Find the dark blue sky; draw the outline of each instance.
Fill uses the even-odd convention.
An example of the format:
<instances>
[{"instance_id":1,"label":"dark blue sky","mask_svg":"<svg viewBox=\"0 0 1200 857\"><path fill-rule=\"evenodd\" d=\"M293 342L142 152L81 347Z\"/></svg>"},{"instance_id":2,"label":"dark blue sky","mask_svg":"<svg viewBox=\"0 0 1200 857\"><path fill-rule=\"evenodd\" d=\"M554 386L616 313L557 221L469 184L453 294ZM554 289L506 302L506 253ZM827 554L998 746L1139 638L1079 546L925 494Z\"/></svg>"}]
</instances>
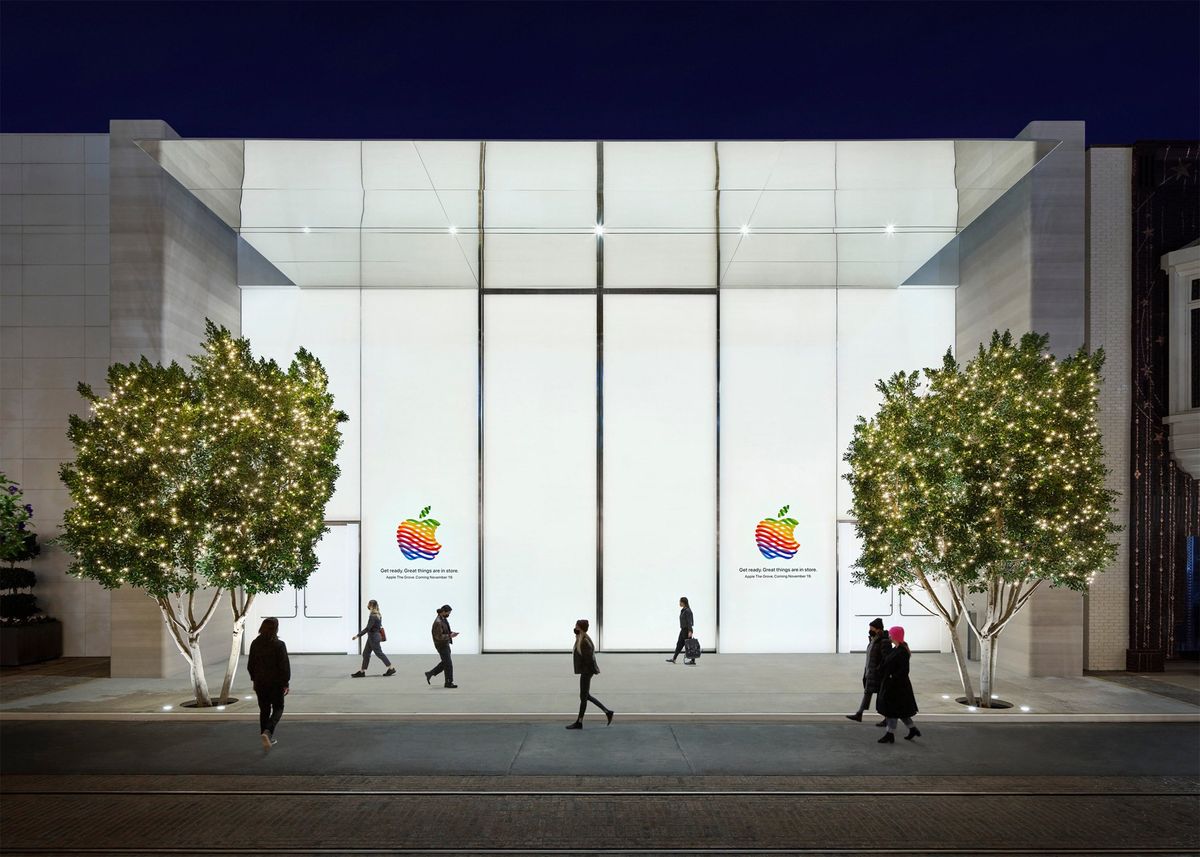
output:
<instances>
[{"instance_id":1,"label":"dark blue sky","mask_svg":"<svg viewBox=\"0 0 1200 857\"><path fill-rule=\"evenodd\" d=\"M398 138L802 138L1011 137L1031 119L1084 119L1090 144L1122 144L1138 139L1200 138L1200 2L696 3L687 2L431 3L28 3L0 2L0 129L7 131L103 131L109 118L163 118L184 136Z\"/></svg>"}]
</instances>

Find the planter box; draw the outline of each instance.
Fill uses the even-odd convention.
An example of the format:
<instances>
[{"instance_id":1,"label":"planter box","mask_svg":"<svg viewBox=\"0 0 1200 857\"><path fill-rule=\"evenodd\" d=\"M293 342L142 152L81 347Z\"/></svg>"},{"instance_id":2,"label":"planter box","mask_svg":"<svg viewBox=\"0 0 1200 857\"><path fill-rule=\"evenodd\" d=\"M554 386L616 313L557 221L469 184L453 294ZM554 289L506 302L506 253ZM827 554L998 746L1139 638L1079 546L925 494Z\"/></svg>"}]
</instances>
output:
<instances>
[{"instance_id":1,"label":"planter box","mask_svg":"<svg viewBox=\"0 0 1200 857\"><path fill-rule=\"evenodd\" d=\"M55 620L29 625L0 627L0 666L17 666L55 659L61 657L63 648L62 643L63 631L61 622Z\"/></svg>"}]
</instances>

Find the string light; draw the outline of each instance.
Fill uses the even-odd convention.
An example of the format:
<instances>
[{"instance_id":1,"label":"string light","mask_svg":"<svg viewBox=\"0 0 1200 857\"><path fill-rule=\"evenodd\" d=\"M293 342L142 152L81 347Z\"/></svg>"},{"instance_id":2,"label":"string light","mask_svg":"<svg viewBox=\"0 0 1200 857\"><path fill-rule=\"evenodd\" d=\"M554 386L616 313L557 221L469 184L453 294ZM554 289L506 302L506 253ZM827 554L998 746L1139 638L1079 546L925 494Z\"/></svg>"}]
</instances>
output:
<instances>
[{"instance_id":1,"label":"string light","mask_svg":"<svg viewBox=\"0 0 1200 857\"><path fill-rule=\"evenodd\" d=\"M74 505L65 513L62 543L75 557L70 572L112 589L127 585L142 587L158 604L181 649L190 647L203 629L204 611L197 615L182 602L203 588L250 595L303 585L316 566L314 546L324 533L324 511L339 471L334 459L342 441L338 425L348 418L334 407L326 373L317 358L302 348L288 367L251 356L249 342L209 323L201 355L192 358L192 369L141 362L110 367L110 394L101 397L84 384L79 389L91 407L88 417L72 417L68 435L75 447L75 460L61 469Z\"/></svg>"},{"instance_id":2,"label":"string light","mask_svg":"<svg viewBox=\"0 0 1200 857\"><path fill-rule=\"evenodd\" d=\"M1107 538L1118 529L1111 521L1115 494L1105 488L1103 448L1097 419L1099 376L1104 354L1080 351L1059 363L1047 353L1048 337L1029 333L1015 343L1010 333L997 334L963 367L948 352L939 368L925 369L923 382L917 373L899 373L877 385L883 400L872 420L859 419L845 458L853 494L852 513L864 545L856 578L870 586L923 588L921 581L939 584L957 593L978 592L986 601L985 614L975 628L984 641L994 641L1040 581L1081 591L1115 558L1115 546ZM956 618L948 608L941 614L948 622ZM990 675L985 675L985 694L990 694Z\"/></svg>"}]
</instances>

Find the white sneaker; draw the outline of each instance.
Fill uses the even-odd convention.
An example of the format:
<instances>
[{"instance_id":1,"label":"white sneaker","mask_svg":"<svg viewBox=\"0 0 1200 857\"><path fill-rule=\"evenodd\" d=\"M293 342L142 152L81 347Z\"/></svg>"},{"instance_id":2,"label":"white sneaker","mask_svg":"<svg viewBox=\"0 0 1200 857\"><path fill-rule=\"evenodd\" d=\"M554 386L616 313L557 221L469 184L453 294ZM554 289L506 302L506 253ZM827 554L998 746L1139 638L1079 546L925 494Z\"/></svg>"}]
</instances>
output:
<instances>
[{"instance_id":1,"label":"white sneaker","mask_svg":"<svg viewBox=\"0 0 1200 857\"><path fill-rule=\"evenodd\" d=\"M276 743L276 742L268 731L263 731L260 736L262 744L265 750L270 750L272 745Z\"/></svg>"}]
</instances>

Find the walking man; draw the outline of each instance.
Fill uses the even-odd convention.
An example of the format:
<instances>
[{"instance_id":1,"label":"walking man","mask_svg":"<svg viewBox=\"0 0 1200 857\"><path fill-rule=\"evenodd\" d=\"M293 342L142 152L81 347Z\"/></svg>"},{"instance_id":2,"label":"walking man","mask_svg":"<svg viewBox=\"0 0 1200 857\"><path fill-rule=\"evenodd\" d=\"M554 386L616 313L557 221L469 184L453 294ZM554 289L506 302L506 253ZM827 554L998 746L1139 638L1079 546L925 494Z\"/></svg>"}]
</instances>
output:
<instances>
[{"instance_id":1,"label":"walking man","mask_svg":"<svg viewBox=\"0 0 1200 857\"><path fill-rule=\"evenodd\" d=\"M685 647L686 640L692 637L694 628L693 614L687 597L680 597L679 601L680 611L679 621L680 629L675 650L673 656L667 659L668 662L674 663Z\"/></svg>"},{"instance_id":2,"label":"walking man","mask_svg":"<svg viewBox=\"0 0 1200 857\"><path fill-rule=\"evenodd\" d=\"M434 675L444 674L445 687L452 689L458 687L453 681L453 667L450 647L454 638L458 636L458 632L453 632L448 621L452 608L448 604L438 608L437 617L432 624L432 637L434 646L440 657L440 661L438 665L424 674L428 685Z\"/></svg>"},{"instance_id":3,"label":"walking man","mask_svg":"<svg viewBox=\"0 0 1200 857\"><path fill-rule=\"evenodd\" d=\"M862 680L864 693L857 711L851 715L846 715L847 719L862 722L863 712L869 707L872 695L878 693L880 686L880 667L885 657L892 648L892 643L888 631L884 629L882 619L877 617L868 625L869 641L867 649ZM885 726L887 721L881 720L876 726Z\"/></svg>"}]
</instances>

